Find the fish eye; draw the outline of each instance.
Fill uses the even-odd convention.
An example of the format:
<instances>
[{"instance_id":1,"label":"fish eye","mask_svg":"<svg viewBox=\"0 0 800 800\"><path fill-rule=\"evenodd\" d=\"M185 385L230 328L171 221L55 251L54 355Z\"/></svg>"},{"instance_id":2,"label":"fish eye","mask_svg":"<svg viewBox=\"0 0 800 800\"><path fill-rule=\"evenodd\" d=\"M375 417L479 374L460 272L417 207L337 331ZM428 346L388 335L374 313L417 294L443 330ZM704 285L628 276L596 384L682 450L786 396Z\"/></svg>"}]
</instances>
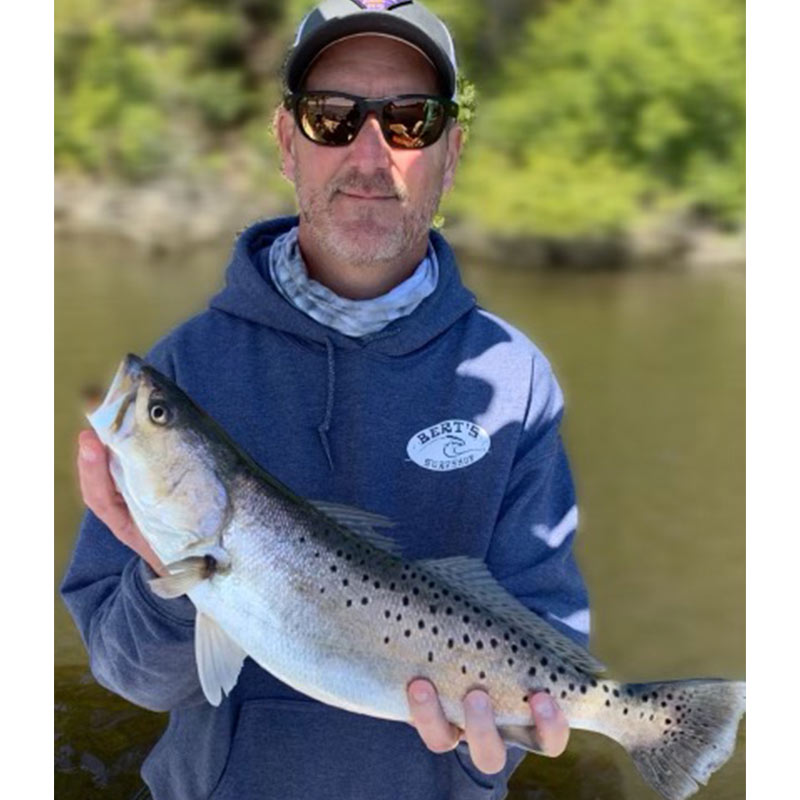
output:
<instances>
[{"instance_id":1,"label":"fish eye","mask_svg":"<svg viewBox=\"0 0 800 800\"><path fill-rule=\"evenodd\" d=\"M148 410L151 421L158 425L165 425L170 421L171 415L167 406L161 402L157 401L151 404Z\"/></svg>"}]
</instances>

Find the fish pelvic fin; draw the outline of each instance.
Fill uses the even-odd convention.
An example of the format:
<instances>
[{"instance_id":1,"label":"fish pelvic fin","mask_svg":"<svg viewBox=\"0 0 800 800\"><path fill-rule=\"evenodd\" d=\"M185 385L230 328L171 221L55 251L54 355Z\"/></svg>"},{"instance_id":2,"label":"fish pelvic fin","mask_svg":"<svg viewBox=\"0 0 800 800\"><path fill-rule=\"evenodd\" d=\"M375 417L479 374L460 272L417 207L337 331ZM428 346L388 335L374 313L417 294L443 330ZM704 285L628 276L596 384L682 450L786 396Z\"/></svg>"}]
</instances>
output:
<instances>
[{"instance_id":1,"label":"fish pelvic fin","mask_svg":"<svg viewBox=\"0 0 800 800\"><path fill-rule=\"evenodd\" d=\"M211 705L218 706L222 701L224 695L230 694L238 679L246 654L244 650L226 634L213 618L202 612L198 612L195 624L195 652L199 679L206 698Z\"/></svg>"},{"instance_id":2,"label":"fish pelvic fin","mask_svg":"<svg viewBox=\"0 0 800 800\"><path fill-rule=\"evenodd\" d=\"M646 701L636 707L637 713L632 713L629 725L614 737L628 750L644 780L667 800L683 800L696 792L731 756L735 747L739 721L745 711L745 683L710 679L627 685L620 688L625 695L629 690ZM645 709L645 717L640 717L641 709Z\"/></svg>"}]
</instances>

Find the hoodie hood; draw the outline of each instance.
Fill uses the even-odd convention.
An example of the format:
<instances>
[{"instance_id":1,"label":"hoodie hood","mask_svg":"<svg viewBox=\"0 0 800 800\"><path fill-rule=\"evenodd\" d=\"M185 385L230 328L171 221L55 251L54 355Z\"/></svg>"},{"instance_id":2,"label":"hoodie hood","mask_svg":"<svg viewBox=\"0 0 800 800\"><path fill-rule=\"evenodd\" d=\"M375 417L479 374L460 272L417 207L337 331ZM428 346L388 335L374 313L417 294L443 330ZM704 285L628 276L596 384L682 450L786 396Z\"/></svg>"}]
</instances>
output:
<instances>
[{"instance_id":1,"label":"hoodie hood","mask_svg":"<svg viewBox=\"0 0 800 800\"><path fill-rule=\"evenodd\" d=\"M242 232L236 242L226 274L226 287L210 301L210 307L250 321L318 343L326 348L365 349L385 356L401 356L415 351L446 330L476 305L475 296L463 286L453 252L443 237L435 231L430 231L430 238L439 262L439 279L436 289L410 314L392 322L379 332L358 338L351 338L317 322L287 302L275 288L269 275L268 251L274 239L298 224L298 216L289 216L256 223Z\"/></svg>"}]
</instances>

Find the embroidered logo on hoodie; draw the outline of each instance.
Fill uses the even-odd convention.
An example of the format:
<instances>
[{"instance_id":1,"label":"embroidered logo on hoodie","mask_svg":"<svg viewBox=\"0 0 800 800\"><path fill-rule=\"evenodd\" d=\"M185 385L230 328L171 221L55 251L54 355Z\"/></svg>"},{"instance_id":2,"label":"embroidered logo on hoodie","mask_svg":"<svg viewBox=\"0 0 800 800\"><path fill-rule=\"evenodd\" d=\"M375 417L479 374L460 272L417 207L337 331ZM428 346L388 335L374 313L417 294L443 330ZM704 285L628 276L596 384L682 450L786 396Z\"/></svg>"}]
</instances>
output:
<instances>
[{"instance_id":1,"label":"embroidered logo on hoodie","mask_svg":"<svg viewBox=\"0 0 800 800\"><path fill-rule=\"evenodd\" d=\"M489 435L481 426L466 420L451 419L443 421L417 432L408 440L407 451L409 458L420 467L434 471L448 471L467 467L481 459L489 451L491 442Z\"/></svg>"}]
</instances>

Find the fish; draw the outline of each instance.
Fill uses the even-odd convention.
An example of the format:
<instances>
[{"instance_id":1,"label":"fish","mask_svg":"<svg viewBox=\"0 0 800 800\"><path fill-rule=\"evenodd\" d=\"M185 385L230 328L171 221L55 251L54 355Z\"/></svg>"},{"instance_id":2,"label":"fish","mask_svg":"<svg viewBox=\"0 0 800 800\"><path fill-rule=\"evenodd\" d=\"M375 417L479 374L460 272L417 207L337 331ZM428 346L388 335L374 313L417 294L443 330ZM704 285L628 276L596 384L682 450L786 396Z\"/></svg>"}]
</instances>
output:
<instances>
[{"instance_id":1,"label":"fish","mask_svg":"<svg viewBox=\"0 0 800 800\"><path fill-rule=\"evenodd\" d=\"M196 608L195 653L200 684L209 703L218 706L233 689L246 656L293 688L319 701L355 713L410 723L406 686L420 676L435 684L444 714L456 727L465 728L462 698L475 687L489 693L498 730L507 746L539 752L528 697L541 690L553 696L572 727L609 736L627 750L645 781L666 800L683 800L697 791L733 754L739 722L745 710L745 683L717 678L631 683L612 680L596 658L508 593L480 560L464 556L417 560L406 559L389 533L392 522L382 515L348 506L302 498L261 467L173 381L131 353L123 359L101 405L87 417L109 452L109 470L139 529L167 570L149 586L161 598L188 596Z\"/></svg>"}]
</instances>

